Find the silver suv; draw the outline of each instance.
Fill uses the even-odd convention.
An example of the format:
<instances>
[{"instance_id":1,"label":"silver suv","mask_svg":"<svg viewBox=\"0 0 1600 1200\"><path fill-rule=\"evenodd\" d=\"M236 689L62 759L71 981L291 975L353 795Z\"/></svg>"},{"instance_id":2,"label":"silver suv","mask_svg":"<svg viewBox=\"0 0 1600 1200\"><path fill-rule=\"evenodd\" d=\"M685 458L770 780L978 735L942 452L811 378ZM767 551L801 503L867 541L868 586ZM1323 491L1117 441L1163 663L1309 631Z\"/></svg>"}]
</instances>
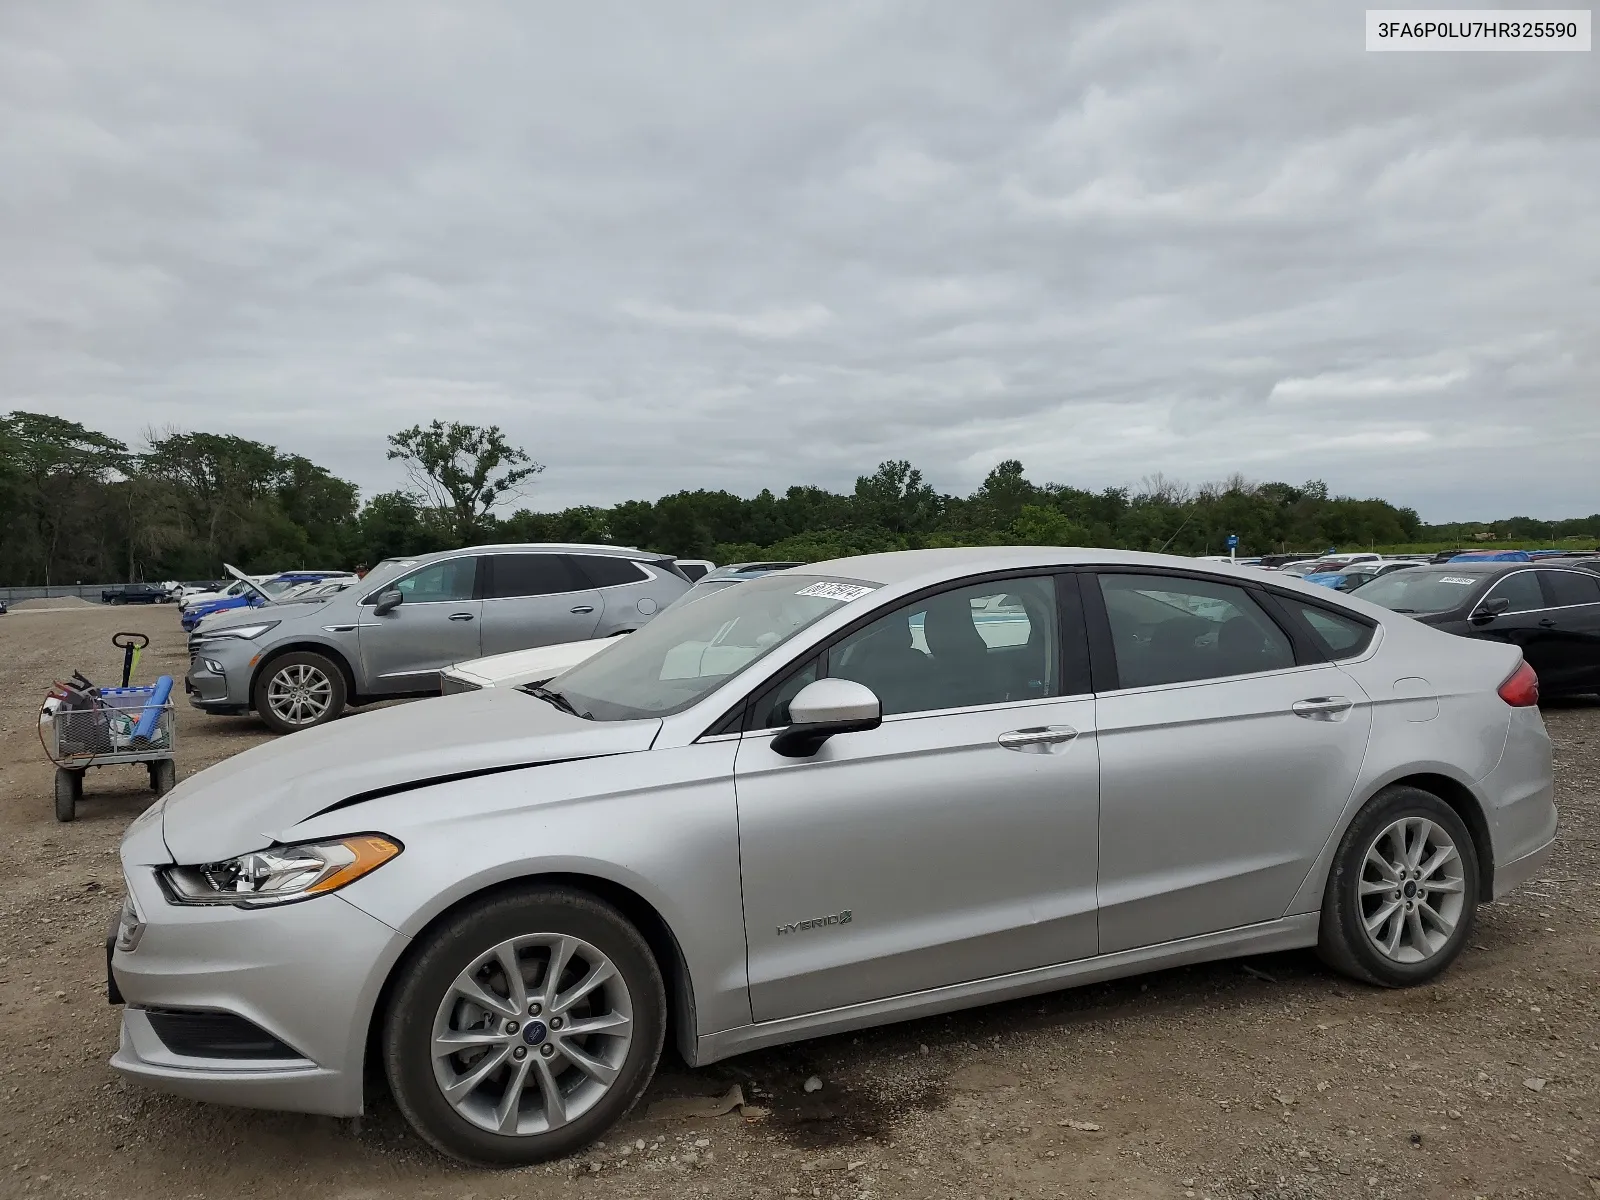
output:
<instances>
[{"instance_id":1,"label":"silver suv","mask_svg":"<svg viewBox=\"0 0 1600 1200\"><path fill-rule=\"evenodd\" d=\"M189 639L190 667L184 686L194 707L216 714L239 714L253 709L275 733L295 732L336 718L350 703L438 693L440 668L456 661L548 644L609 636L637 629L691 586L670 557L616 547L556 544L523 544L475 547L383 562L358 584L329 597L269 604L208 619Z\"/></svg>"}]
</instances>

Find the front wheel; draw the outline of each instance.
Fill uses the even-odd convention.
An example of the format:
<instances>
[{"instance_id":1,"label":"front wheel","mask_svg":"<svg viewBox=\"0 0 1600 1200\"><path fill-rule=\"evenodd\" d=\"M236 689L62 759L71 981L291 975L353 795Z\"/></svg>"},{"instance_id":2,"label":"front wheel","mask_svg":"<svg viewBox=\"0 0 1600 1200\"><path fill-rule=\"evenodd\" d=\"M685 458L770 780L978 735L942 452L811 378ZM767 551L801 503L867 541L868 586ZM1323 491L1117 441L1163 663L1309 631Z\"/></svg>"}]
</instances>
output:
<instances>
[{"instance_id":1,"label":"front wheel","mask_svg":"<svg viewBox=\"0 0 1600 1200\"><path fill-rule=\"evenodd\" d=\"M347 691L343 673L336 664L320 654L296 651L272 660L261 673L253 689L253 708L272 732L283 734L314 727L336 718L343 712L347 701Z\"/></svg>"},{"instance_id":2,"label":"front wheel","mask_svg":"<svg viewBox=\"0 0 1600 1200\"><path fill-rule=\"evenodd\" d=\"M55 777L55 815L58 822L73 822L76 817L76 808L83 795L83 771L73 770L58 766Z\"/></svg>"},{"instance_id":3,"label":"front wheel","mask_svg":"<svg viewBox=\"0 0 1600 1200\"><path fill-rule=\"evenodd\" d=\"M1318 952L1331 966L1358 979L1388 987L1410 986L1432 980L1454 960L1468 939L1474 922L1479 886L1479 866L1470 834L1458 814L1434 793L1397 784L1381 791L1358 815L1340 842L1325 893Z\"/></svg>"},{"instance_id":4,"label":"front wheel","mask_svg":"<svg viewBox=\"0 0 1600 1200\"><path fill-rule=\"evenodd\" d=\"M528 1164L575 1151L604 1133L634 1105L652 1078L664 1041L666 1006L662 978L646 942L618 911L585 893L556 888L529 888L466 907L427 938L400 976L383 1028L383 1063L399 1108L416 1131L446 1155L490 1167Z\"/></svg>"}]
</instances>

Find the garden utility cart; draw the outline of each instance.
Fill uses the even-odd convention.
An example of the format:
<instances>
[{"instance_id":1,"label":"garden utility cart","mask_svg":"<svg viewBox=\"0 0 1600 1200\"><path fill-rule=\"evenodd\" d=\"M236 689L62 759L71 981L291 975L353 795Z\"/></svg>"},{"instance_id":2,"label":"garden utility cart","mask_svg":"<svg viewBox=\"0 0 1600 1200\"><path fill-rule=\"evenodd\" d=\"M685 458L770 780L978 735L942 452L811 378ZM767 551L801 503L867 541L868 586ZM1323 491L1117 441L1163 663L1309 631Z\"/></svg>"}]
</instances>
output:
<instances>
[{"instance_id":1,"label":"garden utility cart","mask_svg":"<svg viewBox=\"0 0 1600 1200\"><path fill-rule=\"evenodd\" d=\"M55 811L58 822L75 820L77 804L82 798L84 777L89 768L125 764L145 764L151 788L159 797L175 786L173 679L163 674L152 686L128 686L128 678L147 639L140 635L116 635L115 644L125 651L123 687L97 688L79 672L68 682L58 682L40 711L40 735L47 754L55 764Z\"/></svg>"}]
</instances>

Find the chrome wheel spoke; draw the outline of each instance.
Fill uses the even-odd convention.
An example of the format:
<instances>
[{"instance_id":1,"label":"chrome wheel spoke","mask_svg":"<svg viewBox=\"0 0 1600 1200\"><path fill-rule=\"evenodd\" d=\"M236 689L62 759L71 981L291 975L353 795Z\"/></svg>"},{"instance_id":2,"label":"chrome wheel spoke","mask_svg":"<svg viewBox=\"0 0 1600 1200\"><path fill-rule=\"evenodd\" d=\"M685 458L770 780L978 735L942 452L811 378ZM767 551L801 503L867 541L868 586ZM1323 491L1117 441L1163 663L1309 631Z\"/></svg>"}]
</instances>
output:
<instances>
[{"instance_id":1,"label":"chrome wheel spoke","mask_svg":"<svg viewBox=\"0 0 1600 1200\"><path fill-rule=\"evenodd\" d=\"M515 944L508 941L495 948L496 958L505 974L509 993L509 1002L518 1015L526 1014L528 1001L527 988L523 978Z\"/></svg>"},{"instance_id":2,"label":"chrome wheel spoke","mask_svg":"<svg viewBox=\"0 0 1600 1200\"><path fill-rule=\"evenodd\" d=\"M1458 857L1454 845L1446 845L1438 848L1428 860L1418 868L1420 880L1430 880L1440 868Z\"/></svg>"},{"instance_id":3,"label":"chrome wheel spoke","mask_svg":"<svg viewBox=\"0 0 1600 1200\"><path fill-rule=\"evenodd\" d=\"M1426 889L1429 894L1464 894L1464 880L1460 878L1444 878L1427 881Z\"/></svg>"},{"instance_id":4,"label":"chrome wheel spoke","mask_svg":"<svg viewBox=\"0 0 1600 1200\"><path fill-rule=\"evenodd\" d=\"M1407 911L1405 919L1406 934L1413 949L1422 957L1427 957L1431 952L1428 936L1422 922L1420 911L1414 907Z\"/></svg>"},{"instance_id":5,"label":"chrome wheel spoke","mask_svg":"<svg viewBox=\"0 0 1600 1200\"><path fill-rule=\"evenodd\" d=\"M547 1009L554 1011L558 984L577 948L577 944L574 939L562 936L551 947L546 971L541 990L543 1001Z\"/></svg>"},{"instance_id":6,"label":"chrome wheel spoke","mask_svg":"<svg viewBox=\"0 0 1600 1200\"><path fill-rule=\"evenodd\" d=\"M632 1023L629 1017L613 1012L598 1017L576 1019L569 1022L562 1031L563 1038L579 1037L590 1034L606 1036L624 1036L631 1035Z\"/></svg>"},{"instance_id":7,"label":"chrome wheel spoke","mask_svg":"<svg viewBox=\"0 0 1600 1200\"><path fill-rule=\"evenodd\" d=\"M1426 902L1419 902L1417 909L1418 914L1432 922L1435 927L1448 937L1455 929L1455 922L1446 918L1431 905Z\"/></svg>"},{"instance_id":8,"label":"chrome wheel spoke","mask_svg":"<svg viewBox=\"0 0 1600 1200\"><path fill-rule=\"evenodd\" d=\"M1385 953L1392 957L1396 956L1404 930L1404 921L1401 915L1397 912L1393 917L1390 924L1390 931L1384 942Z\"/></svg>"},{"instance_id":9,"label":"chrome wheel spoke","mask_svg":"<svg viewBox=\"0 0 1600 1200\"><path fill-rule=\"evenodd\" d=\"M552 1001L551 1010L555 1013L562 1013L589 995L597 988L617 976L616 968L607 960L603 960L594 966L586 976L566 992L559 995Z\"/></svg>"},{"instance_id":10,"label":"chrome wheel spoke","mask_svg":"<svg viewBox=\"0 0 1600 1200\"><path fill-rule=\"evenodd\" d=\"M1385 923L1402 907L1400 901L1389 901L1374 914L1365 921L1367 931L1374 936L1381 936L1380 932Z\"/></svg>"},{"instance_id":11,"label":"chrome wheel spoke","mask_svg":"<svg viewBox=\"0 0 1600 1200\"><path fill-rule=\"evenodd\" d=\"M474 1091L484 1080L504 1063L510 1057L510 1048L502 1045L498 1050L492 1051L453 1082L443 1089L446 1098L454 1104L458 1104Z\"/></svg>"},{"instance_id":12,"label":"chrome wheel spoke","mask_svg":"<svg viewBox=\"0 0 1600 1200\"><path fill-rule=\"evenodd\" d=\"M602 1084L608 1086L617 1078L618 1070L569 1041L563 1040L559 1045L559 1052L584 1074Z\"/></svg>"},{"instance_id":13,"label":"chrome wheel spoke","mask_svg":"<svg viewBox=\"0 0 1600 1200\"><path fill-rule=\"evenodd\" d=\"M521 1010L513 1007L510 1001L485 988L470 975L464 973L457 980L454 986L455 991L465 998L485 1009L506 1018L520 1018L522 1014Z\"/></svg>"},{"instance_id":14,"label":"chrome wheel spoke","mask_svg":"<svg viewBox=\"0 0 1600 1200\"><path fill-rule=\"evenodd\" d=\"M503 1096L495 1114L497 1131L503 1134L513 1134L517 1132L521 1100L532 1060L525 1058L519 1062L514 1063Z\"/></svg>"},{"instance_id":15,"label":"chrome wheel spoke","mask_svg":"<svg viewBox=\"0 0 1600 1200\"><path fill-rule=\"evenodd\" d=\"M535 1060L544 1112L549 1130L565 1125L568 1119L566 1103L551 1067L550 1060L540 1057Z\"/></svg>"},{"instance_id":16,"label":"chrome wheel spoke","mask_svg":"<svg viewBox=\"0 0 1600 1200\"><path fill-rule=\"evenodd\" d=\"M440 1057L463 1051L490 1046L497 1046L507 1041L507 1035L493 1030L466 1030L462 1031L448 1031L434 1036L433 1045L435 1056Z\"/></svg>"},{"instance_id":17,"label":"chrome wheel spoke","mask_svg":"<svg viewBox=\"0 0 1600 1200\"><path fill-rule=\"evenodd\" d=\"M1408 868L1414 870L1419 867L1428 840L1434 829L1433 823L1426 819L1419 819L1413 828L1407 851L1405 862Z\"/></svg>"},{"instance_id":18,"label":"chrome wheel spoke","mask_svg":"<svg viewBox=\"0 0 1600 1200\"><path fill-rule=\"evenodd\" d=\"M1387 880L1372 881L1363 879L1359 885L1359 893L1362 897L1393 892L1398 886L1397 881Z\"/></svg>"},{"instance_id":19,"label":"chrome wheel spoke","mask_svg":"<svg viewBox=\"0 0 1600 1200\"><path fill-rule=\"evenodd\" d=\"M1366 858L1366 864L1378 872L1383 880L1392 883L1399 882L1399 871L1379 852L1378 843L1369 849Z\"/></svg>"}]
</instances>

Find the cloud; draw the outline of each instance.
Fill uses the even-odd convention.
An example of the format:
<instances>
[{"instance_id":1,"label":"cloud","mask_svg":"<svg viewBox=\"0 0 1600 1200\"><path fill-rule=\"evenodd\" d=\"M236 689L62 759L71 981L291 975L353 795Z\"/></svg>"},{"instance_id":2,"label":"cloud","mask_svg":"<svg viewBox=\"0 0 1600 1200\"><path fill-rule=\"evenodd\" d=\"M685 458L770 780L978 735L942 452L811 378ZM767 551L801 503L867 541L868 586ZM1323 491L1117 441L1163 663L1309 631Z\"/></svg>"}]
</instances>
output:
<instances>
[{"instance_id":1,"label":"cloud","mask_svg":"<svg viewBox=\"0 0 1600 1200\"><path fill-rule=\"evenodd\" d=\"M1389 399L1442 392L1469 378L1469 372L1463 368L1439 373L1402 377L1331 373L1308 378L1282 379L1273 385L1269 398L1274 400Z\"/></svg>"},{"instance_id":2,"label":"cloud","mask_svg":"<svg viewBox=\"0 0 1600 1200\"><path fill-rule=\"evenodd\" d=\"M58 412L135 442L148 425L236 431L314 457L374 493L400 483L384 434L436 416L498 424L547 466L532 500L543 507L657 496L683 487L848 486L883 457L911 458L941 490L970 491L999 458L1020 457L1032 478L1100 488L1145 477L1325 479L1336 491L1388 496L1436 519L1590 512L1600 436L1600 208L1600 81L1586 55L1367 55L1360 11L1344 3L1147 0L925 8L894 0L792 7L582 5L534 12L481 1L283 2L258 6L8 5L0 19L0 407Z\"/></svg>"},{"instance_id":3,"label":"cloud","mask_svg":"<svg viewBox=\"0 0 1600 1200\"><path fill-rule=\"evenodd\" d=\"M832 319L831 311L821 304L809 304L798 307L767 309L747 314L686 310L667 305L626 299L618 305L619 311L638 320L668 328L718 330L754 338L790 338L819 329Z\"/></svg>"}]
</instances>

